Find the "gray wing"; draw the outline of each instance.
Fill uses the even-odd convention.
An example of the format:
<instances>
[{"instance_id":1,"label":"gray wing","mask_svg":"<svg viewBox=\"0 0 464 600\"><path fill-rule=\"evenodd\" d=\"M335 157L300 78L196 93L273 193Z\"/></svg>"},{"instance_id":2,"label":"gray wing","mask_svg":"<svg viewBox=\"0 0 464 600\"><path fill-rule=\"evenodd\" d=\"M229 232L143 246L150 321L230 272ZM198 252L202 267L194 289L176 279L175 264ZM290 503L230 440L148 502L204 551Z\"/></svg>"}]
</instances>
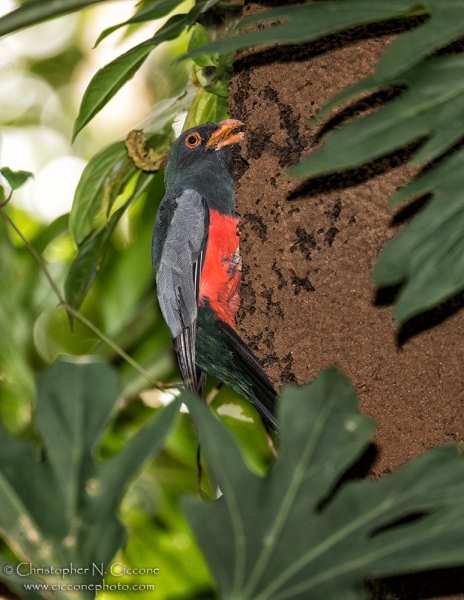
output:
<instances>
[{"instance_id":1,"label":"gray wing","mask_svg":"<svg viewBox=\"0 0 464 600\"><path fill-rule=\"evenodd\" d=\"M162 227L164 237L157 275L157 288L160 307L172 336L182 376L187 386L202 394L204 385L204 376L195 365L196 322L197 318L200 279L206 250L209 222L209 212L205 201L201 195L193 190L184 190L180 195L172 199L169 212L170 222ZM158 231L155 226L155 238Z\"/></svg>"}]
</instances>

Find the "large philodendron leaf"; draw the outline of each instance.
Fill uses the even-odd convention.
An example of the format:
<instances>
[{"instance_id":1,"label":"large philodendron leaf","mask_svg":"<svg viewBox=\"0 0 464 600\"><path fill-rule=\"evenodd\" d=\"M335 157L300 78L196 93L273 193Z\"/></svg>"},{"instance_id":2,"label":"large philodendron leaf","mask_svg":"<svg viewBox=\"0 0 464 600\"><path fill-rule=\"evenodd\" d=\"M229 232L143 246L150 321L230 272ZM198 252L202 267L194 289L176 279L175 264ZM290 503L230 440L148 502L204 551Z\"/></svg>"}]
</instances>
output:
<instances>
[{"instance_id":1,"label":"large philodendron leaf","mask_svg":"<svg viewBox=\"0 0 464 600\"><path fill-rule=\"evenodd\" d=\"M41 594L39 585L43 585L42 581L33 575L29 575L25 578L22 573L26 573L28 569L26 565L23 565L24 571L17 573L14 567L11 574L4 578L8 585L8 588L17 594L20 599L27 600L44 600L45 596ZM9 572L12 567L11 563L0 554L0 573ZM56 591L53 596L53 600L69 600L69 598L63 593ZM12 597L4 595L3 598L6 600ZM29 583L31 589L25 589Z\"/></svg>"},{"instance_id":2,"label":"large philodendron leaf","mask_svg":"<svg viewBox=\"0 0 464 600\"><path fill-rule=\"evenodd\" d=\"M244 19L237 25L241 29L259 23L271 23L272 27L256 30L224 40L219 40L191 53L191 57L203 51L210 52L235 51L239 49L271 43L296 44L308 42L334 32L369 23L395 19L416 15L429 15L427 22L400 36L387 50L379 60L376 71L376 77L381 80L390 79L411 68L433 52L460 38L464 33L464 0L390 0L376 3L369 0L329 0L324 2L301 6L288 6L257 14Z\"/></svg>"},{"instance_id":3,"label":"large philodendron leaf","mask_svg":"<svg viewBox=\"0 0 464 600\"><path fill-rule=\"evenodd\" d=\"M33 565L44 565L62 568L71 564L87 567L109 563L124 540L124 528L117 516L117 508L127 484L148 457L159 450L179 408L176 402L160 412L155 419L138 432L114 458L103 462L95 460L94 455L103 433L116 406L119 388L115 371L101 362L80 360L76 362L61 361L39 377L36 409L34 418L36 429L42 441L42 452L38 451L33 444L12 439L4 430L0 428L0 532L19 558ZM18 579L1 570L0 579L13 588L18 588ZM88 570L79 581L89 583L96 581ZM45 578L49 584L53 578Z\"/></svg>"},{"instance_id":4,"label":"large philodendron leaf","mask_svg":"<svg viewBox=\"0 0 464 600\"><path fill-rule=\"evenodd\" d=\"M382 85L406 85L407 89L397 98L375 112L351 122L330 134L319 150L290 170L291 175L322 175L354 167L398 149L414 141L425 140L412 158L411 164L420 164L433 159L448 150L464 136L464 54L458 54L425 60L397 78L383 81ZM395 301L395 319L401 325L412 317L436 306L464 288L464 243L462 237L464 215L462 209L463 161L461 153L446 159L436 168L421 176L396 197L401 199L434 191L434 199L387 247L381 254L373 278L378 285L389 285L406 282ZM379 87L380 75L375 75L343 92L328 105L324 111L360 92Z\"/></svg>"},{"instance_id":5,"label":"large philodendron leaf","mask_svg":"<svg viewBox=\"0 0 464 600\"><path fill-rule=\"evenodd\" d=\"M288 387L283 390L280 404L281 442L277 458L267 477L260 477L249 471L231 436L204 404L190 394L182 395L198 428L205 458L222 492L220 499L202 504L194 498L187 498L184 506L187 516L215 578L222 600L269 600L300 599L325 600L331 598L367 599L364 580L464 563L464 459L457 447L450 446L428 452L382 480L373 482L351 481L337 489L340 478L362 453L372 437L374 428L371 419L359 413L354 390L346 378L334 368L324 371L313 383L301 388ZM414 515L410 522L403 520Z\"/></svg>"},{"instance_id":6,"label":"large philodendron leaf","mask_svg":"<svg viewBox=\"0 0 464 600\"><path fill-rule=\"evenodd\" d=\"M319 150L291 169L289 173L293 176L317 176L353 168L371 160L376 159L419 139L428 138L413 158L413 164L418 164L434 158L448 149L464 135L464 54L427 59L398 78L388 81L383 85L397 86L406 85L408 89L397 98L373 113L353 121L330 134ZM374 77L365 82L375 87L379 87ZM357 84L352 90L359 92L361 88Z\"/></svg>"},{"instance_id":7,"label":"large philodendron leaf","mask_svg":"<svg viewBox=\"0 0 464 600\"><path fill-rule=\"evenodd\" d=\"M430 15L426 23L398 37L395 41L380 58L376 68L376 77L383 81L396 77L401 73L409 69L435 51L445 46L464 35L464 0L425 0L421 3Z\"/></svg>"},{"instance_id":8,"label":"large philodendron leaf","mask_svg":"<svg viewBox=\"0 0 464 600\"><path fill-rule=\"evenodd\" d=\"M418 197L431 192L432 198L407 227L406 227L381 251L374 272L374 282L380 285L393 285L406 281L396 300L395 317L399 323L403 323L413 316L436 305L464 289L464 204L463 174L464 170L464 151L461 150L432 169L423 174L395 195L390 204L396 204L411 197Z\"/></svg>"},{"instance_id":9,"label":"large philodendron leaf","mask_svg":"<svg viewBox=\"0 0 464 600\"><path fill-rule=\"evenodd\" d=\"M196 56L206 52L233 52L239 49L271 43L294 44L305 43L344 29L374 22L399 18L413 14L422 14L427 12L423 2L416 0L385 0L381 2L373 2L369 0L330 0L302 6L288 6L261 13L245 18L238 25L239 29L258 23L272 23L271 27L216 41L203 47L189 52L189 56Z\"/></svg>"}]
</instances>

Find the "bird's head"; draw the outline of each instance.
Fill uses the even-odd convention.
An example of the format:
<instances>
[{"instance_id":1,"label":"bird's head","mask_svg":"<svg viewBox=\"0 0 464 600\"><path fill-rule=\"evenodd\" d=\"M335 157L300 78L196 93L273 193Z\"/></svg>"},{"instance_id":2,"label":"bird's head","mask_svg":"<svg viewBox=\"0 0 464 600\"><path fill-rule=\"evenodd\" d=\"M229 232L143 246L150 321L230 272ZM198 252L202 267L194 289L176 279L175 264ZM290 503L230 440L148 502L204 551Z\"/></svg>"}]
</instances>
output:
<instances>
[{"instance_id":1,"label":"bird's head","mask_svg":"<svg viewBox=\"0 0 464 600\"><path fill-rule=\"evenodd\" d=\"M208 122L183 132L177 139L172 147L166 164L165 177L166 189L173 188L194 189L203 195L207 201L217 197L218 192L225 189L234 195L234 188L229 156L229 146L241 142L244 136L243 132L238 130L245 125L240 121L233 119L229 119L216 123Z\"/></svg>"}]
</instances>

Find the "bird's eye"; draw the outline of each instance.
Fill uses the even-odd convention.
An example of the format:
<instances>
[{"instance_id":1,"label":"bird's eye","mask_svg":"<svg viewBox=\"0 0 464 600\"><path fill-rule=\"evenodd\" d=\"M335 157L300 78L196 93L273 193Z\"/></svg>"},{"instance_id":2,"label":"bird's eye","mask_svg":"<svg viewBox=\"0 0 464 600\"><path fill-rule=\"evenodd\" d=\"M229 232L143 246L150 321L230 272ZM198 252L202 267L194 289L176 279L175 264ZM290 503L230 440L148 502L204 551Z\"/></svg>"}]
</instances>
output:
<instances>
[{"instance_id":1,"label":"bird's eye","mask_svg":"<svg viewBox=\"0 0 464 600\"><path fill-rule=\"evenodd\" d=\"M197 133L192 133L187 136L185 140L185 144L190 148L194 148L198 146L201 142L201 136Z\"/></svg>"}]
</instances>

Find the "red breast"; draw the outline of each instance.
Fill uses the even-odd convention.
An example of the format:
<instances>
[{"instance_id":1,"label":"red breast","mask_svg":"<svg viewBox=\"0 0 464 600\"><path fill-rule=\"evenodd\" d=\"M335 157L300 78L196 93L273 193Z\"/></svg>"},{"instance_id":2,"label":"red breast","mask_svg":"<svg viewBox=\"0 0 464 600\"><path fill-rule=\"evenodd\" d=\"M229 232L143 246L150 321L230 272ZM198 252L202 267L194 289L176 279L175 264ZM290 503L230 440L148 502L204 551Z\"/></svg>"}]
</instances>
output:
<instances>
[{"instance_id":1,"label":"red breast","mask_svg":"<svg viewBox=\"0 0 464 600\"><path fill-rule=\"evenodd\" d=\"M203 305L205 298L209 301L211 307L218 318L235 329L235 316L239 306L239 288L241 280L241 261L239 251L238 218L234 216L221 214L217 211L209 209L210 219L207 248L200 281L200 305Z\"/></svg>"}]
</instances>

